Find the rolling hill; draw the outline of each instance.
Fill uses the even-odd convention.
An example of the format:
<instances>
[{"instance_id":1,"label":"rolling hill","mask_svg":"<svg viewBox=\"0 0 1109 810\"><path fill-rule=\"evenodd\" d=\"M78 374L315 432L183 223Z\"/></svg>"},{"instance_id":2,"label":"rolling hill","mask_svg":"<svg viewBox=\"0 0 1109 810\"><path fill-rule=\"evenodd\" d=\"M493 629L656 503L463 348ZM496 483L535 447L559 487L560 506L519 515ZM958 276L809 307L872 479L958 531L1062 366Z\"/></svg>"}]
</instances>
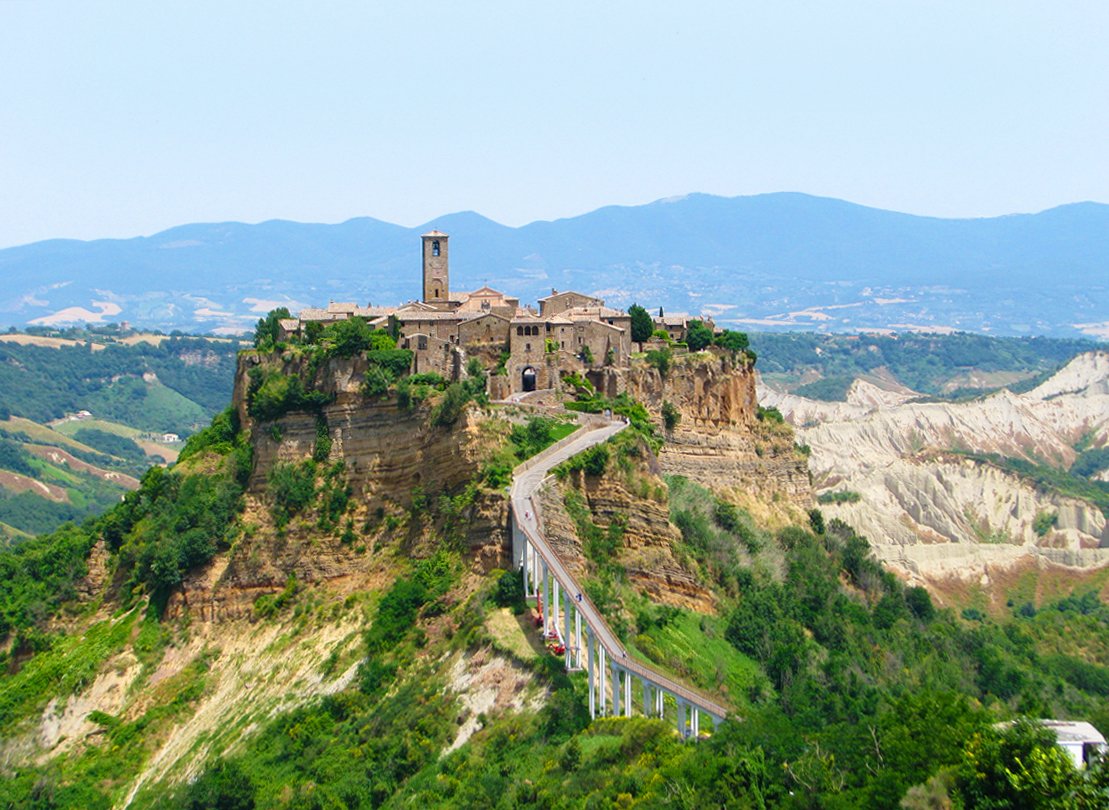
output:
<instances>
[{"instance_id":1,"label":"rolling hill","mask_svg":"<svg viewBox=\"0 0 1109 810\"><path fill-rule=\"evenodd\" d=\"M452 234L452 287L469 290L486 283L532 301L554 287L602 294L614 306L625 307L637 301L647 306L712 314L723 324L748 329L809 328L832 332L865 329L978 331L1014 335L1035 334L1065 336L1109 334L1109 205L1076 203L1037 213L982 219L950 220L909 215L793 193L728 198L697 194L631 207L606 207L577 217L510 228L471 212L446 215L413 229L363 217L332 225L288 222L187 224L145 238L90 241L54 240L0 250L0 278L7 293L0 300L0 324L128 321L139 326L231 333L248 328L259 315L282 303L293 309L334 299L395 303L418 297L418 234L434 227Z\"/></svg>"},{"instance_id":2,"label":"rolling hill","mask_svg":"<svg viewBox=\"0 0 1109 810\"><path fill-rule=\"evenodd\" d=\"M71 330L55 334L0 334L0 543L51 530L67 520L80 521L116 505L124 493L138 488L140 476L152 465L176 460L181 439L205 424L229 402L238 342L223 340Z\"/></svg>"}]
</instances>

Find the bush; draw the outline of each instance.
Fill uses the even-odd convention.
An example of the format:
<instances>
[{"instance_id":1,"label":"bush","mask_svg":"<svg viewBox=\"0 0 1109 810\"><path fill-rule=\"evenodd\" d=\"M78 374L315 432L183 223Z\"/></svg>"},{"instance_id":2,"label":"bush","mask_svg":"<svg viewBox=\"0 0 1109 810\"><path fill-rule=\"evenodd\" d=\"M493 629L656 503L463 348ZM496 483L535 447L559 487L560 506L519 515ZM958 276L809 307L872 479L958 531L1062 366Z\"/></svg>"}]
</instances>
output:
<instances>
[{"instance_id":1,"label":"bush","mask_svg":"<svg viewBox=\"0 0 1109 810\"><path fill-rule=\"evenodd\" d=\"M322 392L306 390L299 376L284 374L276 370L265 371L256 366L249 371L250 382L247 395L248 411L253 417L263 422L276 420L290 411L317 409L330 401L330 396Z\"/></svg>"},{"instance_id":2,"label":"bush","mask_svg":"<svg viewBox=\"0 0 1109 810\"><path fill-rule=\"evenodd\" d=\"M646 352L645 357L648 364L658 370L660 377L666 379L672 363L672 351L667 347Z\"/></svg>"},{"instance_id":3,"label":"bush","mask_svg":"<svg viewBox=\"0 0 1109 810\"><path fill-rule=\"evenodd\" d=\"M366 357L371 367L378 366L396 378L407 375L411 368L413 355L412 351L406 349L384 348L367 352Z\"/></svg>"},{"instance_id":4,"label":"bush","mask_svg":"<svg viewBox=\"0 0 1109 810\"><path fill-rule=\"evenodd\" d=\"M433 411L431 417L434 424L445 427L455 424L471 397L466 388L460 383L453 383L445 391L442 399Z\"/></svg>"},{"instance_id":5,"label":"bush","mask_svg":"<svg viewBox=\"0 0 1109 810\"><path fill-rule=\"evenodd\" d=\"M395 377L387 369L374 364L367 369L362 387L362 394L369 398L379 398L387 395Z\"/></svg>"},{"instance_id":6,"label":"bush","mask_svg":"<svg viewBox=\"0 0 1109 810\"><path fill-rule=\"evenodd\" d=\"M757 406L756 418L760 421L776 424L782 424L785 420L779 409L775 407L769 407Z\"/></svg>"},{"instance_id":7,"label":"bush","mask_svg":"<svg viewBox=\"0 0 1109 810\"><path fill-rule=\"evenodd\" d=\"M861 501L861 496L858 492L847 490L839 490L841 491L827 492L819 494L816 499L819 504L828 504L855 503Z\"/></svg>"},{"instance_id":8,"label":"bush","mask_svg":"<svg viewBox=\"0 0 1109 810\"><path fill-rule=\"evenodd\" d=\"M1047 535L1051 530L1057 526L1058 520L1058 514L1050 512L1039 512L1036 516L1033 523L1033 529L1038 536L1043 537Z\"/></svg>"},{"instance_id":9,"label":"bush","mask_svg":"<svg viewBox=\"0 0 1109 810\"><path fill-rule=\"evenodd\" d=\"M670 402L664 400L661 409L661 415L663 420L664 426L667 431L671 431L680 423L681 417L680 411Z\"/></svg>"},{"instance_id":10,"label":"bush","mask_svg":"<svg viewBox=\"0 0 1109 810\"><path fill-rule=\"evenodd\" d=\"M499 576L493 595L494 603L500 607L511 608L515 614L519 615L526 610L526 605L522 577L518 572L506 571Z\"/></svg>"},{"instance_id":11,"label":"bush","mask_svg":"<svg viewBox=\"0 0 1109 810\"><path fill-rule=\"evenodd\" d=\"M918 586L914 586L907 589L905 593L905 601L911 613L917 618L923 621L929 621L935 616L935 609L928 592L925 588Z\"/></svg>"},{"instance_id":12,"label":"bush","mask_svg":"<svg viewBox=\"0 0 1109 810\"><path fill-rule=\"evenodd\" d=\"M267 489L273 501L272 513L278 526L282 527L292 518L312 502L316 495L315 480L316 467L312 461L300 462L280 462L274 465L267 478Z\"/></svg>"}]
</instances>

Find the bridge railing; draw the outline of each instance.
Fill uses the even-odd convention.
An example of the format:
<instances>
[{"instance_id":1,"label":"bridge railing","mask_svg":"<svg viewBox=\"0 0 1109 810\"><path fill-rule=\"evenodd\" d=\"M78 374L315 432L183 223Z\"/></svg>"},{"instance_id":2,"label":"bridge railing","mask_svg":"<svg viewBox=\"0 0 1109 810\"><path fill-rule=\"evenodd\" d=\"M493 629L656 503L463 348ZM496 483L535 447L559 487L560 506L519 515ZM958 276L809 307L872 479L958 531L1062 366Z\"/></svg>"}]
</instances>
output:
<instances>
[{"instance_id":1,"label":"bridge railing","mask_svg":"<svg viewBox=\"0 0 1109 810\"><path fill-rule=\"evenodd\" d=\"M674 681L662 673L631 658L596 606L569 572L540 531L535 531L519 516L530 508L538 525L542 514L536 494L547 481L543 481L536 487L534 492L512 497L512 517L515 527L527 540L545 564L563 591L576 601L579 594L578 609L585 619L587 625L612 661L622 668L708 713L721 719L727 715L728 709L711 698ZM515 472L523 473L533 469L559 451L582 438L587 431L609 422L602 417L598 420L590 420L586 425L517 467Z\"/></svg>"}]
</instances>

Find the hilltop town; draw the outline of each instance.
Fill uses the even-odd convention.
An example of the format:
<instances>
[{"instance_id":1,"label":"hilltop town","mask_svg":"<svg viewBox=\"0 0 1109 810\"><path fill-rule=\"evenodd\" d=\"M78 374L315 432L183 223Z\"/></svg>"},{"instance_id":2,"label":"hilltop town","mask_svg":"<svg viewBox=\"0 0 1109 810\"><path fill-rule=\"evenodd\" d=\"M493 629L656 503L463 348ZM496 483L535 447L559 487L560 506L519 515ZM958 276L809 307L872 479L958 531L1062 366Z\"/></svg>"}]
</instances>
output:
<instances>
[{"instance_id":1,"label":"hilltop town","mask_svg":"<svg viewBox=\"0 0 1109 810\"><path fill-rule=\"evenodd\" d=\"M435 372L450 380L459 380L470 358L477 358L486 369L504 371L490 379L490 395L497 400L513 394L558 387L562 375L573 372L584 374L595 368L628 368L633 350L631 314L606 306L602 299L578 292L552 290L550 295L538 300L538 309L520 304L520 299L485 286L472 292L453 292L450 288L448 235L435 230L422 235L422 298L397 307L362 305L330 302L326 308L305 308L298 317L279 321L280 338L305 337L325 325L361 316L373 327L392 330L398 337L398 346L413 352L413 373ZM692 319L684 315L666 316L660 312L653 320L654 329L665 331L670 339L683 340Z\"/></svg>"}]
</instances>

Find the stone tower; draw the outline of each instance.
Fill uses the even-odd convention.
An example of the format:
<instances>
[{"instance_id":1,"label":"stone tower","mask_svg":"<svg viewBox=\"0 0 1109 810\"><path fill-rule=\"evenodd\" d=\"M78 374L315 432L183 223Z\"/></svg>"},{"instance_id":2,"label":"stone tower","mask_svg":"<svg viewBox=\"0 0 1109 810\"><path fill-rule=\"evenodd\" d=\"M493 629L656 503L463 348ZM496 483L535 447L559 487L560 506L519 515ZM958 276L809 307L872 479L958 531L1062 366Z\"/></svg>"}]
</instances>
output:
<instances>
[{"instance_id":1,"label":"stone tower","mask_svg":"<svg viewBox=\"0 0 1109 810\"><path fill-rule=\"evenodd\" d=\"M434 230L422 236L423 244L422 262L423 266L423 302L433 304L443 304L449 302L448 238L447 234Z\"/></svg>"}]
</instances>

